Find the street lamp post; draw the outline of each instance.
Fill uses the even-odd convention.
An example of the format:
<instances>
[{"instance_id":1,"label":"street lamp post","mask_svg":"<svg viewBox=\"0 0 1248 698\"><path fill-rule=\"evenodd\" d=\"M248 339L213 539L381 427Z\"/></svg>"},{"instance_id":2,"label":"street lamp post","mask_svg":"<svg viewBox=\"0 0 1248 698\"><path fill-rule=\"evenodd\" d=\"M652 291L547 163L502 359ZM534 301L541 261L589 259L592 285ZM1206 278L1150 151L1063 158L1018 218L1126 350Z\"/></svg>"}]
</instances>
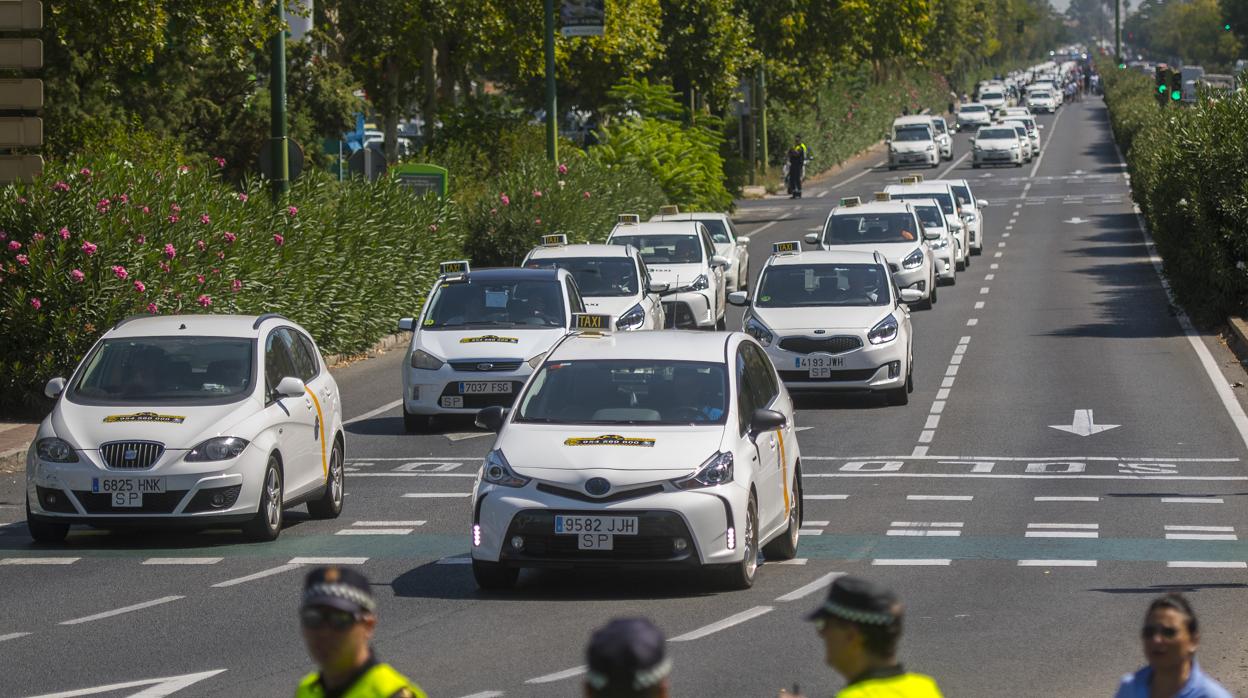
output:
<instances>
[{"instance_id":1,"label":"street lamp post","mask_svg":"<svg viewBox=\"0 0 1248 698\"><path fill-rule=\"evenodd\" d=\"M275 0L274 10L279 23L277 30L271 41L271 70L270 89L271 111L271 128L270 143L273 166L272 195L275 202L279 202L289 191L289 168L287 139L286 98L285 24L284 15L284 0Z\"/></svg>"},{"instance_id":2,"label":"street lamp post","mask_svg":"<svg viewBox=\"0 0 1248 698\"><path fill-rule=\"evenodd\" d=\"M555 64L555 25L554 0L545 0L545 25L544 30L546 86L546 148L548 160L552 162L557 162L557 106Z\"/></svg>"}]
</instances>

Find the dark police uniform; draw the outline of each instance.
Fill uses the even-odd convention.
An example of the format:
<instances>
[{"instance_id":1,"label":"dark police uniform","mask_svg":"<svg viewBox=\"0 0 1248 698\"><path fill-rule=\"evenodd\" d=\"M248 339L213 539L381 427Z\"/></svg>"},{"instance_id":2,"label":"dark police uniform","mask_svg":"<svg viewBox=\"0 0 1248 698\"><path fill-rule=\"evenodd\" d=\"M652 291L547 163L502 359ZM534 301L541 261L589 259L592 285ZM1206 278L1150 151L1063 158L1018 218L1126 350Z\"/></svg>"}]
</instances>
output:
<instances>
[{"instance_id":1,"label":"dark police uniform","mask_svg":"<svg viewBox=\"0 0 1248 698\"><path fill-rule=\"evenodd\" d=\"M613 620L593 634L587 649L587 667L586 682L593 696L600 692L615 695L641 694L659 685L671 672L671 663L665 652L665 638L662 632L648 620L640 618L624 618Z\"/></svg>"}]
</instances>

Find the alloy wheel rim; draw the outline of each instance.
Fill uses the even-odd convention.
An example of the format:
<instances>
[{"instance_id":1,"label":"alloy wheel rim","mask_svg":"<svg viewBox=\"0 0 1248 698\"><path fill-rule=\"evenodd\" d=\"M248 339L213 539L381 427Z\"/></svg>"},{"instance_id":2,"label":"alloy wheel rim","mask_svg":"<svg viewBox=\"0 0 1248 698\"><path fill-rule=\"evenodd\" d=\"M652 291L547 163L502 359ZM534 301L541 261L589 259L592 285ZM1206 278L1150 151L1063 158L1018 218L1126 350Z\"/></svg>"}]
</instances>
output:
<instances>
[{"instance_id":1,"label":"alloy wheel rim","mask_svg":"<svg viewBox=\"0 0 1248 698\"><path fill-rule=\"evenodd\" d=\"M746 572L749 577L753 577L758 565L758 556L755 537L755 515L752 510L747 516L746 539Z\"/></svg>"},{"instance_id":2,"label":"alloy wheel rim","mask_svg":"<svg viewBox=\"0 0 1248 698\"><path fill-rule=\"evenodd\" d=\"M266 484L266 492L268 500L266 513L268 523L271 528L277 528L280 524L281 509L280 502L280 480L276 469L271 469Z\"/></svg>"},{"instance_id":3,"label":"alloy wheel rim","mask_svg":"<svg viewBox=\"0 0 1248 698\"><path fill-rule=\"evenodd\" d=\"M334 461L331 467L331 497L335 504L341 503L343 490L343 471L342 458L340 453L335 447L334 454Z\"/></svg>"}]
</instances>

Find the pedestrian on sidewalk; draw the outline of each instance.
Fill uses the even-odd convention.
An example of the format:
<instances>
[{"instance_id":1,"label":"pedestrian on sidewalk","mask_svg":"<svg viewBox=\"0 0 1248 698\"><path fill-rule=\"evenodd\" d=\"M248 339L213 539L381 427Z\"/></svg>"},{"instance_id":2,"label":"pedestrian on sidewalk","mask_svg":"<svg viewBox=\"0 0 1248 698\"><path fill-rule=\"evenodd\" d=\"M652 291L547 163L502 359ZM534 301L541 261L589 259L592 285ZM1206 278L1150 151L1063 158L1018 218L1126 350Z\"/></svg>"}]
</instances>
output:
<instances>
[{"instance_id":1,"label":"pedestrian on sidewalk","mask_svg":"<svg viewBox=\"0 0 1248 698\"><path fill-rule=\"evenodd\" d=\"M370 644L377 624L376 606L368 580L364 575L349 568L330 566L313 569L306 577L300 612L302 632L309 654L320 670L304 677L295 693L296 698L426 698L426 693L389 665L378 662Z\"/></svg>"},{"instance_id":2,"label":"pedestrian on sidewalk","mask_svg":"<svg viewBox=\"0 0 1248 698\"><path fill-rule=\"evenodd\" d=\"M587 672L584 684L584 695L588 698L669 698L669 678L672 666L666 652L664 635L652 622L641 618L622 618L613 620L592 635L587 650Z\"/></svg>"},{"instance_id":3,"label":"pedestrian on sidewalk","mask_svg":"<svg viewBox=\"0 0 1248 698\"><path fill-rule=\"evenodd\" d=\"M808 615L825 644L825 662L848 681L847 685L836 694L836 698L942 698L935 680L927 676L906 672L897 659L897 648L902 632L903 607L899 599L890 591L862 578L846 576L834 580L824 604ZM781 690L779 698L798 698L799 693Z\"/></svg>"},{"instance_id":4,"label":"pedestrian on sidewalk","mask_svg":"<svg viewBox=\"0 0 1248 698\"><path fill-rule=\"evenodd\" d=\"M1180 593L1170 593L1157 598L1151 603L1146 614L1141 634L1147 665L1134 673L1125 675L1114 698L1232 698L1231 693L1203 672L1195 656L1199 643L1199 628L1197 618L1189 602Z\"/></svg>"}]
</instances>

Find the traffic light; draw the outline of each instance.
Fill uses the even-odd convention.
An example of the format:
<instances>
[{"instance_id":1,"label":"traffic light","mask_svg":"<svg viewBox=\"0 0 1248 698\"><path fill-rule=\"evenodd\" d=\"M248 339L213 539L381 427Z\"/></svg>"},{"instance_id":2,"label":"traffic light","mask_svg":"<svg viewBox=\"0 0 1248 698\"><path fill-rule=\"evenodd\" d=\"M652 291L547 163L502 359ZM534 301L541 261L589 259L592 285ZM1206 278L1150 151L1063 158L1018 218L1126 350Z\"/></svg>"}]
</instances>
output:
<instances>
[{"instance_id":1,"label":"traffic light","mask_svg":"<svg viewBox=\"0 0 1248 698\"><path fill-rule=\"evenodd\" d=\"M1179 102L1182 98L1182 82L1181 73L1178 69L1170 68L1168 76L1168 83L1169 97L1172 102Z\"/></svg>"},{"instance_id":2,"label":"traffic light","mask_svg":"<svg viewBox=\"0 0 1248 698\"><path fill-rule=\"evenodd\" d=\"M1155 96L1160 105L1164 106L1168 100L1168 67L1164 64L1158 64L1155 68Z\"/></svg>"},{"instance_id":3,"label":"traffic light","mask_svg":"<svg viewBox=\"0 0 1248 698\"><path fill-rule=\"evenodd\" d=\"M1226 23L1223 27L1225 31L1230 31L1231 29L1231 25L1230 23Z\"/></svg>"}]
</instances>

